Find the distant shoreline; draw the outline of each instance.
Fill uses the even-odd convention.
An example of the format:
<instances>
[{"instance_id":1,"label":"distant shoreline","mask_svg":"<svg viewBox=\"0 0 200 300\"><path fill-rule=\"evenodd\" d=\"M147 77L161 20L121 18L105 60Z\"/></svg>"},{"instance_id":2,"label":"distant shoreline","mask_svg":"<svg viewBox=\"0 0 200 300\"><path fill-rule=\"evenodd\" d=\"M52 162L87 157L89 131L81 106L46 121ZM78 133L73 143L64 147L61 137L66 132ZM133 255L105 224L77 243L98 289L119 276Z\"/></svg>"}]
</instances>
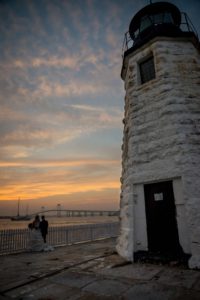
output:
<instances>
[{"instance_id":1,"label":"distant shoreline","mask_svg":"<svg viewBox=\"0 0 200 300\"><path fill-rule=\"evenodd\" d=\"M74 217L68 217L64 216L58 217L46 216L47 221L48 219L49 225L50 227L65 226L69 226L73 225L73 226L77 225L86 224L95 224L106 223L110 223L118 221L118 217L116 216L100 216L78 217L72 216ZM16 222L11 220L10 217L5 218L1 216L0 219L0 232L1 230L10 229L17 229L28 228L28 226L29 222L33 221L33 217L31 221L25 220L19 220Z\"/></svg>"}]
</instances>

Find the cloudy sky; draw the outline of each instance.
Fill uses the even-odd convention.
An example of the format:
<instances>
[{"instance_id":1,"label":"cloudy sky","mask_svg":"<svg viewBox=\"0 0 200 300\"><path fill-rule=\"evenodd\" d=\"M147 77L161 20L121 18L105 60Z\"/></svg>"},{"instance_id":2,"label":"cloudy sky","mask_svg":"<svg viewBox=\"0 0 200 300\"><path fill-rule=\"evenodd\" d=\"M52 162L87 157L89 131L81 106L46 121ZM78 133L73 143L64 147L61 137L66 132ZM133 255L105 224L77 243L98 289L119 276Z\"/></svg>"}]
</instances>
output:
<instances>
[{"instance_id":1,"label":"cloudy sky","mask_svg":"<svg viewBox=\"0 0 200 300\"><path fill-rule=\"evenodd\" d=\"M43 206L50 209L60 203L63 208L118 209L119 205L121 166L122 123L124 104L124 92L123 83L120 77L122 59L121 52L124 35L134 14L150 1L144 0L0 0L0 147L0 204L1 214L11 213L16 210L16 200L20 197L23 201L22 210L29 202L29 210L33 211ZM200 0L176 0L170 1L189 14L199 33L200 23L199 17L200 7Z\"/></svg>"}]
</instances>

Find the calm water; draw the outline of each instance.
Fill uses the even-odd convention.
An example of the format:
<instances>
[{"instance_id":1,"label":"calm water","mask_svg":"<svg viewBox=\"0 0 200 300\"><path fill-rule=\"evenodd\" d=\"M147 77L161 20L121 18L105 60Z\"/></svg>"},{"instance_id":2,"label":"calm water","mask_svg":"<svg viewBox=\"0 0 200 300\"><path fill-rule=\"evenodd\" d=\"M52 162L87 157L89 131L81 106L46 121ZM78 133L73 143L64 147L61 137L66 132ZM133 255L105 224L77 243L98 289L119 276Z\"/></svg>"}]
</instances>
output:
<instances>
[{"instance_id":1,"label":"calm water","mask_svg":"<svg viewBox=\"0 0 200 300\"><path fill-rule=\"evenodd\" d=\"M118 221L118 217L108 216L100 216L98 217L46 217L49 223L49 226L63 226L87 224L106 223L114 222ZM8 219L0 219L0 230L7 229L27 228L29 223L34 220L33 219L29 221L12 221Z\"/></svg>"}]
</instances>

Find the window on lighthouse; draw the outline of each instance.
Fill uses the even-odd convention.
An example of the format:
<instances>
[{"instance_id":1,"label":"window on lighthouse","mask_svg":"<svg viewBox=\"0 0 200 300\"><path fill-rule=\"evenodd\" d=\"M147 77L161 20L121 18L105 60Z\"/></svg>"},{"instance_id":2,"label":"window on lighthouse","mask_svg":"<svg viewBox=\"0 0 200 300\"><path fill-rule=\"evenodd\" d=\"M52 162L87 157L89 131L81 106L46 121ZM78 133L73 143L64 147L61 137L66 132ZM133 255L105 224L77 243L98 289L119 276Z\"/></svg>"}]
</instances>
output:
<instances>
[{"instance_id":1,"label":"window on lighthouse","mask_svg":"<svg viewBox=\"0 0 200 300\"><path fill-rule=\"evenodd\" d=\"M149 58L143 61L139 64L140 73L141 81L142 84L151 80L155 78L155 74L154 59L152 55L151 57L147 57Z\"/></svg>"}]
</instances>

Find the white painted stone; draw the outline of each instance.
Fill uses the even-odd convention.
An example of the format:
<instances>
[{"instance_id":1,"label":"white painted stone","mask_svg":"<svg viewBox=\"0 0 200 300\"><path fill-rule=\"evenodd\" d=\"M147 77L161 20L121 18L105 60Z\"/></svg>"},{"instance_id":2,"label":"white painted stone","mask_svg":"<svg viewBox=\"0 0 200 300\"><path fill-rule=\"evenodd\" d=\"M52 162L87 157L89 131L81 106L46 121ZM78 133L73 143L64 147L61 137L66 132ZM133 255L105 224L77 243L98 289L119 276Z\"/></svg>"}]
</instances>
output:
<instances>
[{"instance_id":1,"label":"white painted stone","mask_svg":"<svg viewBox=\"0 0 200 300\"><path fill-rule=\"evenodd\" d=\"M173 180L179 237L180 243L185 252L192 255L189 264L190 268L200 268L200 158L200 54L191 41L183 38L165 38L157 37L129 55L125 63L127 70L125 76L125 88L126 92L125 101L124 128L122 164L122 175L121 180L122 184L121 203L121 232L118 240L117 251L125 258L132 261L135 250L148 248L147 239L144 198L142 194L143 184L158 181ZM152 53L154 57L156 78L141 85L138 67L138 63ZM128 218L133 218L132 222Z\"/></svg>"},{"instance_id":2,"label":"white painted stone","mask_svg":"<svg viewBox=\"0 0 200 300\"><path fill-rule=\"evenodd\" d=\"M187 253L191 253L191 242L190 237L188 224L185 206L185 199L183 194L183 190L181 178L175 178L173 181L173 189L174 193L175 201L177 216L177 221L179 236L179 240L184 252Z\"/></svg>"},{"instance_id":3,"label":"white painted stone","mask_svg":"<svg viewBox=\"0 0 200 300\"><path fill-rule=\"evenodd\" d=\"M189 260L189 264L188 262L189 268L194 269L200 269L200 259L199 255L193 255Z\"/></svg>"},{"instance_id":4,"label":"white painted stone","mask_svg":"<svg viewBox=\"0 0 200 300\"><path fill-rule=\"evenodd\" d=\"M145 206L144 192L143 185L141 184L136 184L138 185L134 185L133 189L134 195L133 193L134 211L134 231L135 235L134 244L134 251L140 251L140 250L144 251L148 250L147 239L146 223Z\"/></svg>"}]
</instances>

